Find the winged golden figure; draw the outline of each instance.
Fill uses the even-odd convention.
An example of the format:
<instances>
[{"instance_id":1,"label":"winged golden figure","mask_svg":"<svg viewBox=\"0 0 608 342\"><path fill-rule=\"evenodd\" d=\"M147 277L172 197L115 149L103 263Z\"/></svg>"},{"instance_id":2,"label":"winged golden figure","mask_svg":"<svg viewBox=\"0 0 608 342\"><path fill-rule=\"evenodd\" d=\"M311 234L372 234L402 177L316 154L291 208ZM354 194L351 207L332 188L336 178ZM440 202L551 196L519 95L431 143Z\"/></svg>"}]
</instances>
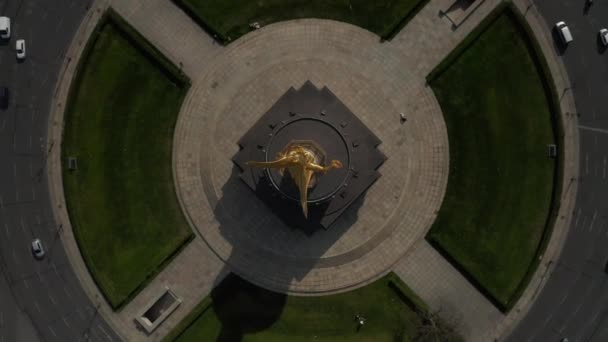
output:
<instances>
[{"instance_id":1,"label":"winged golden figure","mask_svg":"<svg viewBox=\"0 0 608 342\"><path fill-rule=\"evenodd\" d=\"M281 169L283 172L286 168L299 189L300 197L300 203L305 217L308 218L307 201L308 189L312 186L311 181L315 173L324 173L332 169L342 168L343 166L339 160L332 160L329 165L325 166L317 164L319 158L312 150L308 149L301 145L295 144L289 144L284 150L278 153L276 160L267 162L250 161L245 164L253 167Z\"/></svg>"}]
</instances>

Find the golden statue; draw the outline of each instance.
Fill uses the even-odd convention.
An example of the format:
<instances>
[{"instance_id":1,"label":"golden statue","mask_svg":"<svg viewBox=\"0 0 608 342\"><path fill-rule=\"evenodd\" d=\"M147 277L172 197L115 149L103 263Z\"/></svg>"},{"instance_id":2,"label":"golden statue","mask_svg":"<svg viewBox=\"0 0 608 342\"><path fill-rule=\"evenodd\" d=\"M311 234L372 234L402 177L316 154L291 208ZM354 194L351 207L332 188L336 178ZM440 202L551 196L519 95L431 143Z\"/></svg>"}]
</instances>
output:
<instances>
[{"instance_id":1,"label":"golden statue","mask_svg":"<svg viewBox=\"0 0 608 342\"><path fill-rule=\"evenodd\" d=\"M315 152L311 143L297 142L292 142L285 147L282 151L277 154L277 160L266 162L248 161L246 165L263 168L272 168L279 169L282 175L286 168L299 190L300 196L300 203L305 217L308 218L307 201L308 189L314 186L313 178L314 174L320 172L324 173L332 169L342 168L342 163L338 160L332 160L328 166L323 166L319 165L321 156Z\"/></svg>"}]
</instances>

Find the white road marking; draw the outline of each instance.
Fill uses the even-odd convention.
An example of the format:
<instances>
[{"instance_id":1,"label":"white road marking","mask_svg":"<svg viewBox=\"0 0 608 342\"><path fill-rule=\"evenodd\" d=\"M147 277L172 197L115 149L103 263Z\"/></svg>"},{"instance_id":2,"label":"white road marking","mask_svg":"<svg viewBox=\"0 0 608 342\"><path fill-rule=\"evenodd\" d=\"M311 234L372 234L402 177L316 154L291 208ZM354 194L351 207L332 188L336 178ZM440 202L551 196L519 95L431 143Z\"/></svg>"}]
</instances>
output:
<instances>
[{"instance_id":1,"label":"white road marking","mask_svg":"<svg viewBox=\"0 0 608 342\"><path fill-rule=\"evenodd\" d=\"M594 223L595 223L596 218L597 214L597 211L594 211L594 212L591 223L589 227L589 231L592 232Z\"/></svg>"},{"instance_id":2,"label":"white road marking","mask_svg":"<svg viewBox=\"0 0 608 342\"><path fill-rule=\"evenodd\" d=\"M34 304L38 312L41 313L41 311L40 307L37 302L38 301L34 301Z\"/></svg>"},{"instance_id":3,"label":"white road marking","mask_svg":"<svg viewBox=\"0 0 608 342\"><path fill-rule=\"evenodd\" d=\"M8 225L6 222L4 225L7 237L10 238L10 234L9 230Z\"/></svg>"},{"instance_id":4,"label":"white road marking","mask_svg":"<svg viewBox=\"0 0 608 342\"><path fill-rule=\"evenodd\" d=\"M83 321L86 320L86 316L84 312L80 310L77 310L77 311L79 315ZM65 287L64 288L65 290Z\"/></svg>"},{"instance_id":5,"label":"white road marking","mask_svg":"<svg viewBox=\"0 0 608 342\"><path fill-rule=\"evenodd\" d=\"M594 135L594 146L596 146L597 148L598 142L598 135Z\"/></svg>"},{"instance_id":6,"label":"white road marking","mask_svg":"<svg viewBox=\"0 0 608 342\"><path fill-rule=\"evenodd\" d=\"M19 263L18 259L15 253L15 251L13 248L12 252L12 256L16 263Z\"/></svg>"},{"instance_id":7,"label":"white road marking","mask_svg":"<svg viewBox=\"0 0 608 342\"><path fill-rule=\"evenodd\" d=\"M53 336L57 337L56 333L55 332L50 325L48 326L50 331L53 335Z\"/></svg>"},{"instance_id":8,"label":"white road marking","mask_svg":"<svg viewBox=\"0 0 608 342\"><path fill-rule=\"evenodd\" d=\"M109 341L113 341L113 340L103 328L101 325L97 325L98 328L102 331Z\"/></svg>"},{"instance_id":9,"label":"white road marking","mask_svg":"<svg viewBox=\"0 0 608 342\"><path fill-rule=\"evenodd\" d=\"M24 278L23 280L25 288L29 289L29 285L27 281L28 280Z\"/></svg>"},{"instance_id":10,"label":"white road marking","mask_svg":"<svg viewBox=\"0 0 608 342\"><path fill-rule=\"evenodd\" d=\"M52 304L56 306L57 304L57 303L53 296L49 293L48 294L49 300L50 300Z\"/></svg>"},{"instance_id":11,"label":"white road marking","mask_svg":"<svg viewBox=\"0 0 608 342\"><path fill-rule=\"evenodd\" d=\"M59 19L61 20L56 24L56 32L59 32L61 28L61 25L63 21L63 19Z\"/></svg>"},{"instance_id":12,"label":"white road marking","mask_svg":"<svg viewBox=\"0 0 608 342\"><path fill-rule=\"evenodd\" d=\"M65 317L63 317L63 321L68 328L70 327L70 325L68 321Z\"/></svg>"},{"instance_id":13,"label":"white road marking","mask_svg":"<svg viewBox=\"0 0 608 342\"><path fill-rule=\"evenodd\" d=\"M599 133L608 134L608 130L606 129L596 128L582 125L578 125L579 129L595 132Z\"/></svg>"},{"instance_id":14,"label":"white road marking","mask_svg":"<svg viewBox=\"0 0 608 342\"><path fill-rule=\"evenodd\" d=\"M583 220L580 227L582 228L580 229L584 229L583 227L585 226L586 220L586 215L585 217L584 215Z\"/></svg>"},{"instance_id":15,"label":"white road marking","mask_svg":"<svg viewBox=\"0 0 608 342\"><path fill-rule=\"evenodd\" d=\"M39 271L36 271L38 277L40 282L43 283L43 280L41 275Z\"/></svg>"},{"instance_id":16,"label":"white road marking","mask_svg":"<svg viewBox=\"0 0 608 342\"><path fill-rule=\"evenodd\" d=\"M52 266L54 270L54 271L58 277L59 275L59 273L55 264L53 262ZM65 290L65 287L64 288Z\"/></svg>"}]
</instances>

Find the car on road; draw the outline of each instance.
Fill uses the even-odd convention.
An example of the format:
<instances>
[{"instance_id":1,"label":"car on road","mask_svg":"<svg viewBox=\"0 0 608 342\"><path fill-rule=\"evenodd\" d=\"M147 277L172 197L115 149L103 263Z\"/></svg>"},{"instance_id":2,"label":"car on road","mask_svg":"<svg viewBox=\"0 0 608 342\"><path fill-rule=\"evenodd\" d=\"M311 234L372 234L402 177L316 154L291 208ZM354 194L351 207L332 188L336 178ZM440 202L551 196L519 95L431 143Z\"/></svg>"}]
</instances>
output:
<instances>
[{"instance_id":1,"label":"car on road","mask_svg":"<svg viewBox=\"0 0 608 342\"><path fill-rule=\"evenodd\" d=\"M9 39L11 34L10 27L10 18L2 16L0 16L0 38L5 39Z\"/></svg>"},{"instance_id":2,"label":"car on road","mask_svg":"<svg viewBox=\"0 0 608 342\"><path fill-rule=\"evenodd\" d=\"M26 49L25 40L21 39L19 39L18 41L17 39L15 46L16 50L16 54L17 58L21 60L25 59L26 55Z\"/></svg>"},{"instance_id":3,"label":"car on road","mask_svg":"<svg viewBox=\"0 0 608 342\"><path fill-rule=\"evenodd\" d=\"M601 28L599 32L600 39L602 43L604 46L608 46L608 29L604 28Z\"/></svg>"},{"instance_id":4,"label":"car on road","mask_svg":"<svg viewBox=\"0 0 608 342\"><path fill-rule=\"evenodd\" d=\"M40 259L44 257L45 253L44 248L40 239L37 238L32 241L32 251L34 255L37 259Z\"/></svg>"},{"instance_id":5,"label":"car on road","mask_svg":"<svg viewBox=\"0 0 608 342\"><path fill-rule=\"evenodd\" d=\"M565 23L564 21L559 21L555 26L559 34L561 39L564 44L567 44L573 41L573 38L569 28L568 27Z\"/></svg>"}]
</instances>

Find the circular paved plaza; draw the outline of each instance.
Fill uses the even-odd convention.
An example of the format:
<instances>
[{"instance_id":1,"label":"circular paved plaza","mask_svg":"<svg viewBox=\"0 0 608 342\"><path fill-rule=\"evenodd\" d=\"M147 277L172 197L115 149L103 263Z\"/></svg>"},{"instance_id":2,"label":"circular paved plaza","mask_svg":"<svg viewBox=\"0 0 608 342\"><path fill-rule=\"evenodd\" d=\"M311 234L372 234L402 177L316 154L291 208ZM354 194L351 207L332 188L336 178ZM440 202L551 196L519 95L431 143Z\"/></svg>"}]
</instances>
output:
<instances>
[{"instance_id":1,"label":"circular paved plaza","mask_svg":"<svg viewBox=\"0 0 608 342\"><path fill-rule=\"evenodd\" d=\"M383 45L374 34L349 24L311 19L274 24L247 35L222 50L193 82L178 119L174 148L174 168L179 197L191 223L209 246L232 270L256 284L278 291L304 295L336 292L363 285L387 273L418 239L422 239L433 222L442 200L448 176L448 141L441 111L430 88L424 86L424 80L409 73L398 52ZM309 79L317 88L328 87L382 142L379 148L388 158L379 169L381 176L327 231L320 230L311 235L285 225L239 178L240 171L230 159L239 151L238 140L290 87L299 88ZM408 121L402 124L400 114L404 113Z\"/></svg>"},{"instance_id":2,"label":"circular paved plaza","mask_svg":"<svg viewBox=\"0 0 608 342\"><path fill-rule=\"evenodd\" d=\"M98 311L125 340L135 341L161 338L180 322L230 272L236 272L251 282L276 291L299 295L319 295L349 290L367 284L392 270L432 308L462 320L459 329L469 341L485 341L500 337L527 312L546 276L546 269L539 267L517 306L508 313L501 312L424 239L441 205L447 183L449 160L447 133L440 107L424 77L477 26L500 1L487 1L457 30L437 14L445 4L431 1L392 41L381 43L377 35L345 23L313 19L285 21L255 30L226 46L220 46L172 2L159 0L103 0L91 8L66 55L49 126L50 146L60 146L64 107L79 57L103 12L110 6L191 79L192 85L182 105L175 131L173 158L174 179L180 203L198 237L186 246L120 311L116 312L103 301L98 304ZM310 235L286 225L239 177L240 170L231 160L239 150L238 141L290 87L298 89L308 81L319 89L326 87L383 142L377 147L388 159L379 167L380 178L327 230L320 230ZM54 212L58 222L63 222L65 228L61 238L78 278L90 299L96 301L103 295L90 275L79 251L66 209L61 177L60 148L49 149L49 179ZM168 287L182 299L180 307L151 335L145 335L132 323L143 308ZM571 217L571 206L577 190L575 183L562 198L562 210L543 259L552 261L559 252ZM567 122L564 150L567 163L563 179L575 179L578 164L576 118ZM551 51L550 41L542 38L543 27L535 16L527 16L549 62L559 90L570 87ZM563 113L574 112L569 92L561 104ZM524 2L516 0L521 13L525 10ZM400 112L408 119L401 123Z\"/></svg>"}]
</instances>

